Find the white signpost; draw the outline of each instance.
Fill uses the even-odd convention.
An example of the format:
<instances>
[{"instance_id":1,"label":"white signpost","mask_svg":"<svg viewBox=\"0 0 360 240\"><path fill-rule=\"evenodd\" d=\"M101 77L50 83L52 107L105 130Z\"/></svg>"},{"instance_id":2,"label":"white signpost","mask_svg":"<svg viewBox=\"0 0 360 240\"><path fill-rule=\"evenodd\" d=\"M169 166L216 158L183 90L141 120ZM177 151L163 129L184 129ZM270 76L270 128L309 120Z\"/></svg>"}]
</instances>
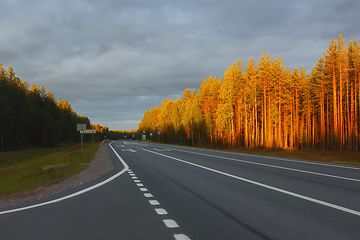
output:
<instances>
[{"instance_id":1,"label":"white signpost","mask_svg":"<svg viewBox=\"0 0 360 240\"><path fill-rule=\"evenodd\" d=\"M94 141L93 137L94 138L93 134L97 133L96 132L96 130L86 129L86 124L77 124L77 131L80 131L81 137L81 152L83 149L83 134L92 134L92 144Z\"/></svg>"},{"instance_id":2,"label":"white signpost","mask_svg":"<svg viewBox=\"0 0 360 240\"><path fill-rule=\"evenodd\" d=\"M96 130L84 129L86 130L80 130L80 133L89 134L95 134L96 132Z\"/></svg>"}]
</instances>

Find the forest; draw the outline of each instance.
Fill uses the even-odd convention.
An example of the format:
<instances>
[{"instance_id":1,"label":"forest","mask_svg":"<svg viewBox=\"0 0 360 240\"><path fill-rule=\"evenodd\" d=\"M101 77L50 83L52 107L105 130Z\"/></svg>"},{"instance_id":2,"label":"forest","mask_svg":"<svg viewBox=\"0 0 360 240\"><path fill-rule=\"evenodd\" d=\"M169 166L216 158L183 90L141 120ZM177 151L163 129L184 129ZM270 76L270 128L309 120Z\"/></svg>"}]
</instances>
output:
<instances>
[{"instance_id":1,"label":"forest","mask_svg":"<svg viewBox=\"0 0 360 240\"><path fill-rule=\"evenodd\" d=\"M222 77L210 77L202 81L198 94L195 90L185 89L182 99L167 99L159 106L145 112L142 120L138 126L138 132L146 134L148 139L161 142L194 145L202 145L251 148L294 149L306 150L315 149L333 151L359 151L360 137L360 90L360 44L355 40L346 45L343 37L339 35L337 40L332 39L327 50L312 69L311 73L307 73L305 67L291 69L284 66L284 61L279 57L271 59L269 55L263 53L257 62L251 57L244 67L241 60L229 66Z\"/></svg>"},{"instance_id":2,"label":"forest","mask_svg":"<svg viewBox=\"0 0 360 240\"><path fill-rule=\"evenodd\" d=\"M7 71L0 62L0 150L15 150L33 147L55 147L61 144L80 141L80 134L77 130L77 124L80 123L86 124L87 129L95 129L97 132L94 137L95 141L100 141L105 138L114 139L124 138L126 135L130 136L131 132L109 130L106 126L95 125L91 124L89 118L85 116L81 116L74 112L70 104L66 101L60 98L57 101L51 92L46 90L44 86L40 87L33 84L30 88L26 81L22 81L16 76L14 71L10 66ZM90 134L84 134L87 141L92 141Z\"/></svg>"}]
</instances>

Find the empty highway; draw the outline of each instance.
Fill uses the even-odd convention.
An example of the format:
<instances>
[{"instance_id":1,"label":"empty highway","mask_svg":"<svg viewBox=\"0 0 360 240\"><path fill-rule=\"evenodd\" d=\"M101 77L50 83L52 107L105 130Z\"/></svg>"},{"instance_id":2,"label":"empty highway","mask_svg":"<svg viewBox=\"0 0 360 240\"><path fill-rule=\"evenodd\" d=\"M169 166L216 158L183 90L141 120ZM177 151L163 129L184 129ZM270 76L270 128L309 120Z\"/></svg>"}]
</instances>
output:
<instances>
[{"instance_id":1,"label":"empty highway","mask_svg":"<svg viewBox=\"0 0 360 240\"><path fill-rule=\"evenodd\" d=\"M115 141L108 147L114 166L114 170L101 178L77 188L38 201L0 210L0 239L194 239L337 239L360 239L360 168L251 155L132 141Z\"/></svg>"}]
</instances>

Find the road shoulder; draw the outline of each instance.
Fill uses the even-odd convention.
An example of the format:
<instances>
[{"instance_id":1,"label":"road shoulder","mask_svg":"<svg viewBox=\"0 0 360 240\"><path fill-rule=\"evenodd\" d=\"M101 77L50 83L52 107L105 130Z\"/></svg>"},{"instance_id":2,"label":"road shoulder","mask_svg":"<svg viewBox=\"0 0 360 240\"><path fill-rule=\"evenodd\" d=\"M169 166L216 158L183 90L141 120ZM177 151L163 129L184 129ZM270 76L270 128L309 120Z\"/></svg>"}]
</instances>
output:
<instances>
[{"instance_id":1,"label":"road shoulder","mask_svg":"<svg viewBox=\"0 0 360 240\"><path fill-rule=\"evenodd\" d=\"M38 188L33 190L16 193L5 196L0 196L0 208L3 208L13 206L24 203L48 197L53 195L67 190L84 184L99 178L113 170L113 165L110 156L109 157L108 143L101 145L94 158L88 167L81 172L73 176L55 184L49 186L43 187Z\"/></svg>"}]
</instances>

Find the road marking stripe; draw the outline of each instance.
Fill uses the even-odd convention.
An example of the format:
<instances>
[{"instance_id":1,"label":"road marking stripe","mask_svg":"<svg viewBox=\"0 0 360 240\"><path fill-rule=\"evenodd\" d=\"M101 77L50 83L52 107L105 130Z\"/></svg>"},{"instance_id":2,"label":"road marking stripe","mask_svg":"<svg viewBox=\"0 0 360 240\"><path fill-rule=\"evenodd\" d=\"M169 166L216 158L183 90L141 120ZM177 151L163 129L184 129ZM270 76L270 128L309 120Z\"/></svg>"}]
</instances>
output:
<instances>
[{"instance_id":1,"label":"road marking stripe","mask_svg":"<svg viewBox=\"0 0 360 240\"><path fill-rule=\"evenodd\" d=\"M317 175L334 178L351 181L360 182L360 179L356 179L344 177L333 175L320 173L309 171L296 169L267 164L260 163L249 161L244 160L236 159L220 156L213 155L201 153L194 152L182 150L177 150L179 151L196 154L205 156L219 158L234 161L240 162L257 165L268 167L276 168L286 170L304 173L310 174Z\"/></svg>"},{"instance_id":2,"label":"road marking stripe","mask_svg":"<svg viewBox=\"0 0 360 240\"><path fill-rule=\"evenodd\" d=\"M359 216L360 216L360 212L347 208L333 204L320 200L309 197L299 194L278 188L274 187L254 181L237 176L217 170L197 164L180 159L155 152L145 149L143 149L143 150L168 158L181 162L197 167L210 171L230 177L236 179L252 184L265 188L286 194L295 197L312 202L325 206L339 210L345 212Z\"/></svg>"},{"instance_id":3,"label":"road marking stripe","mask_svg":"<svg viewBox=\"0 0 360 240\"><path fill-rule=\"evenodd\" d=\"M356 170L360 170L360 168L358 167L353 167L349 166L341 165L334 163L333 164L329 163L329 164L317 162L312 162L309 160L304 160L304 161L288 159L284 158L267 156L261 156L253 154L237 153L228 152L226 153L233 154L248 156L257 157L262 157L268 159L273 159L283 161L294 162L307 164L324 166L331 167L349 169Z\"/></svg>"},{"instance_id":4,"label":"road marking stripe","mask_svg":"<svg viewBox=\"0 0 360 240\"><path fill-rule=\"evenodd\" d=\"M130 177L133 179L139 179L136 177Z\"/></svg>"},{"instance_id":5,"label":"road marking stripe","mask_svg":"<svg viewBox=\"0 0 360 240\"><path fill-rule=\"evenodd\" d=\"M252 154L241 153L237 153L226 151L212 150L206 149L202 149L200 150L207 151L222 153L225 153L235 155L241 155L254 157L261 158L271 159L283 161L294 162L303 164L307 164L323 166L348 169L356 170L360 170L360 167L354 167L342 165L335 164L329 164L317 162L312 162L308 160L300 161L302 160L295 160L284 158L277 157L271 156L267 156ZM181 148L193 149L195 148L188 147L180 147L171 149L176 150L182 151L177 148Z\"/></svg>"},{"instance_id":6,"label":"road marking stripe","mask_svg":"<svg viewBox=\"0 0 360 240\"><path fill-rule=\"evenodd\" d=\"M137 175L134 174L133 173L129 174L129 175L133 177Z\"/></svg>"},{"instance_id":7,"label":"road marking stripe","mask_svg":"<svg viewBox=\"0 0 360 240\"><path fill-rule=\"evenodd\" d=\"M175 240L191 240L189 237L183 234L174 234L174 236Z\"/></svg>"},{"instance_id":8,"label":"road marking stripe","mask_svg":"<svg viewBox=\"0 0 360 240\"><path fill-rule=\"evenodd\" d=\"M138 183L142 182L139 180L134 180L134 182Z\"/></svg>"},{"instance_id":9,"label":"road marking stripe","mask_svg":"<svg viewBox=\"0 0 360 240\"><path fill-rule=\"evenodd\" d=\"M140 191L147 192L149 190L146 188L140 188Z\"/></svg>"},{"instance_id":10,"label":"road marking stripe","mask_svg":"<svg viewBox=\"0 0 360 240\"><path fill-rule=\"evenodd\" d=\"M58 202L77 196L97 188L113 180L121 175L126 172L129 168L128 166L111 145L110 143L109 145L124 167L124 169L105 180L99 183L87 188L74 193L60 198L45 202L20 208L10 210L6 211L0 212L0 215L15 212L21 211L34 208L43 206Z\"/></svg>"},{"instance_id":11,"label":"road marking stripe","mask_svg":"<svg viewBox=\"0 0 360 240\"><path fill-rule=\"evenodd\" d=\"M138 182L137 186L141 187L145 186L143 184L139 183Z\"/></svg>"},{"instance_id":12,"label":"road marking stripe","mask_svg":"<svg viewBox=\"0 0 360 240\"><path fill-rule=\"evenodd\" d=\"M149 200L149 202L150 204L155 206L156 205L160 205L160 203L156 200Z\"/></svg>"},{"instance_id":13,"label":"road marking stripe","mask_svg":"<svg viewBox=\"0 0 360 240\"><path fill-rule=\"evenodd\" d=\"M165 209L161 208L156 208L155 211L156 211L158 215L167 215L168 213Z\"/></svg>"},{"instance_id":14,"label":"road marking stripe","mask_svg":"<svg viewBox=\"0 0 360 240\"><path fill-rule=\"evenodd\" d=\"M166 226L166 227L171 228L178 228L179 226L174 220L170 219L164 219L163 221Z\"/></svg>"},{"instance_id":15,"label":"road marking stripe","mask_svg":"<svg viewBox=\"0 0 360 240\"><path fill-rule=\"evenodd\" d=\"M148 198L152 197L154 196L150 193L144 193L144 196Z\"/></svg>"}]
</instances>

